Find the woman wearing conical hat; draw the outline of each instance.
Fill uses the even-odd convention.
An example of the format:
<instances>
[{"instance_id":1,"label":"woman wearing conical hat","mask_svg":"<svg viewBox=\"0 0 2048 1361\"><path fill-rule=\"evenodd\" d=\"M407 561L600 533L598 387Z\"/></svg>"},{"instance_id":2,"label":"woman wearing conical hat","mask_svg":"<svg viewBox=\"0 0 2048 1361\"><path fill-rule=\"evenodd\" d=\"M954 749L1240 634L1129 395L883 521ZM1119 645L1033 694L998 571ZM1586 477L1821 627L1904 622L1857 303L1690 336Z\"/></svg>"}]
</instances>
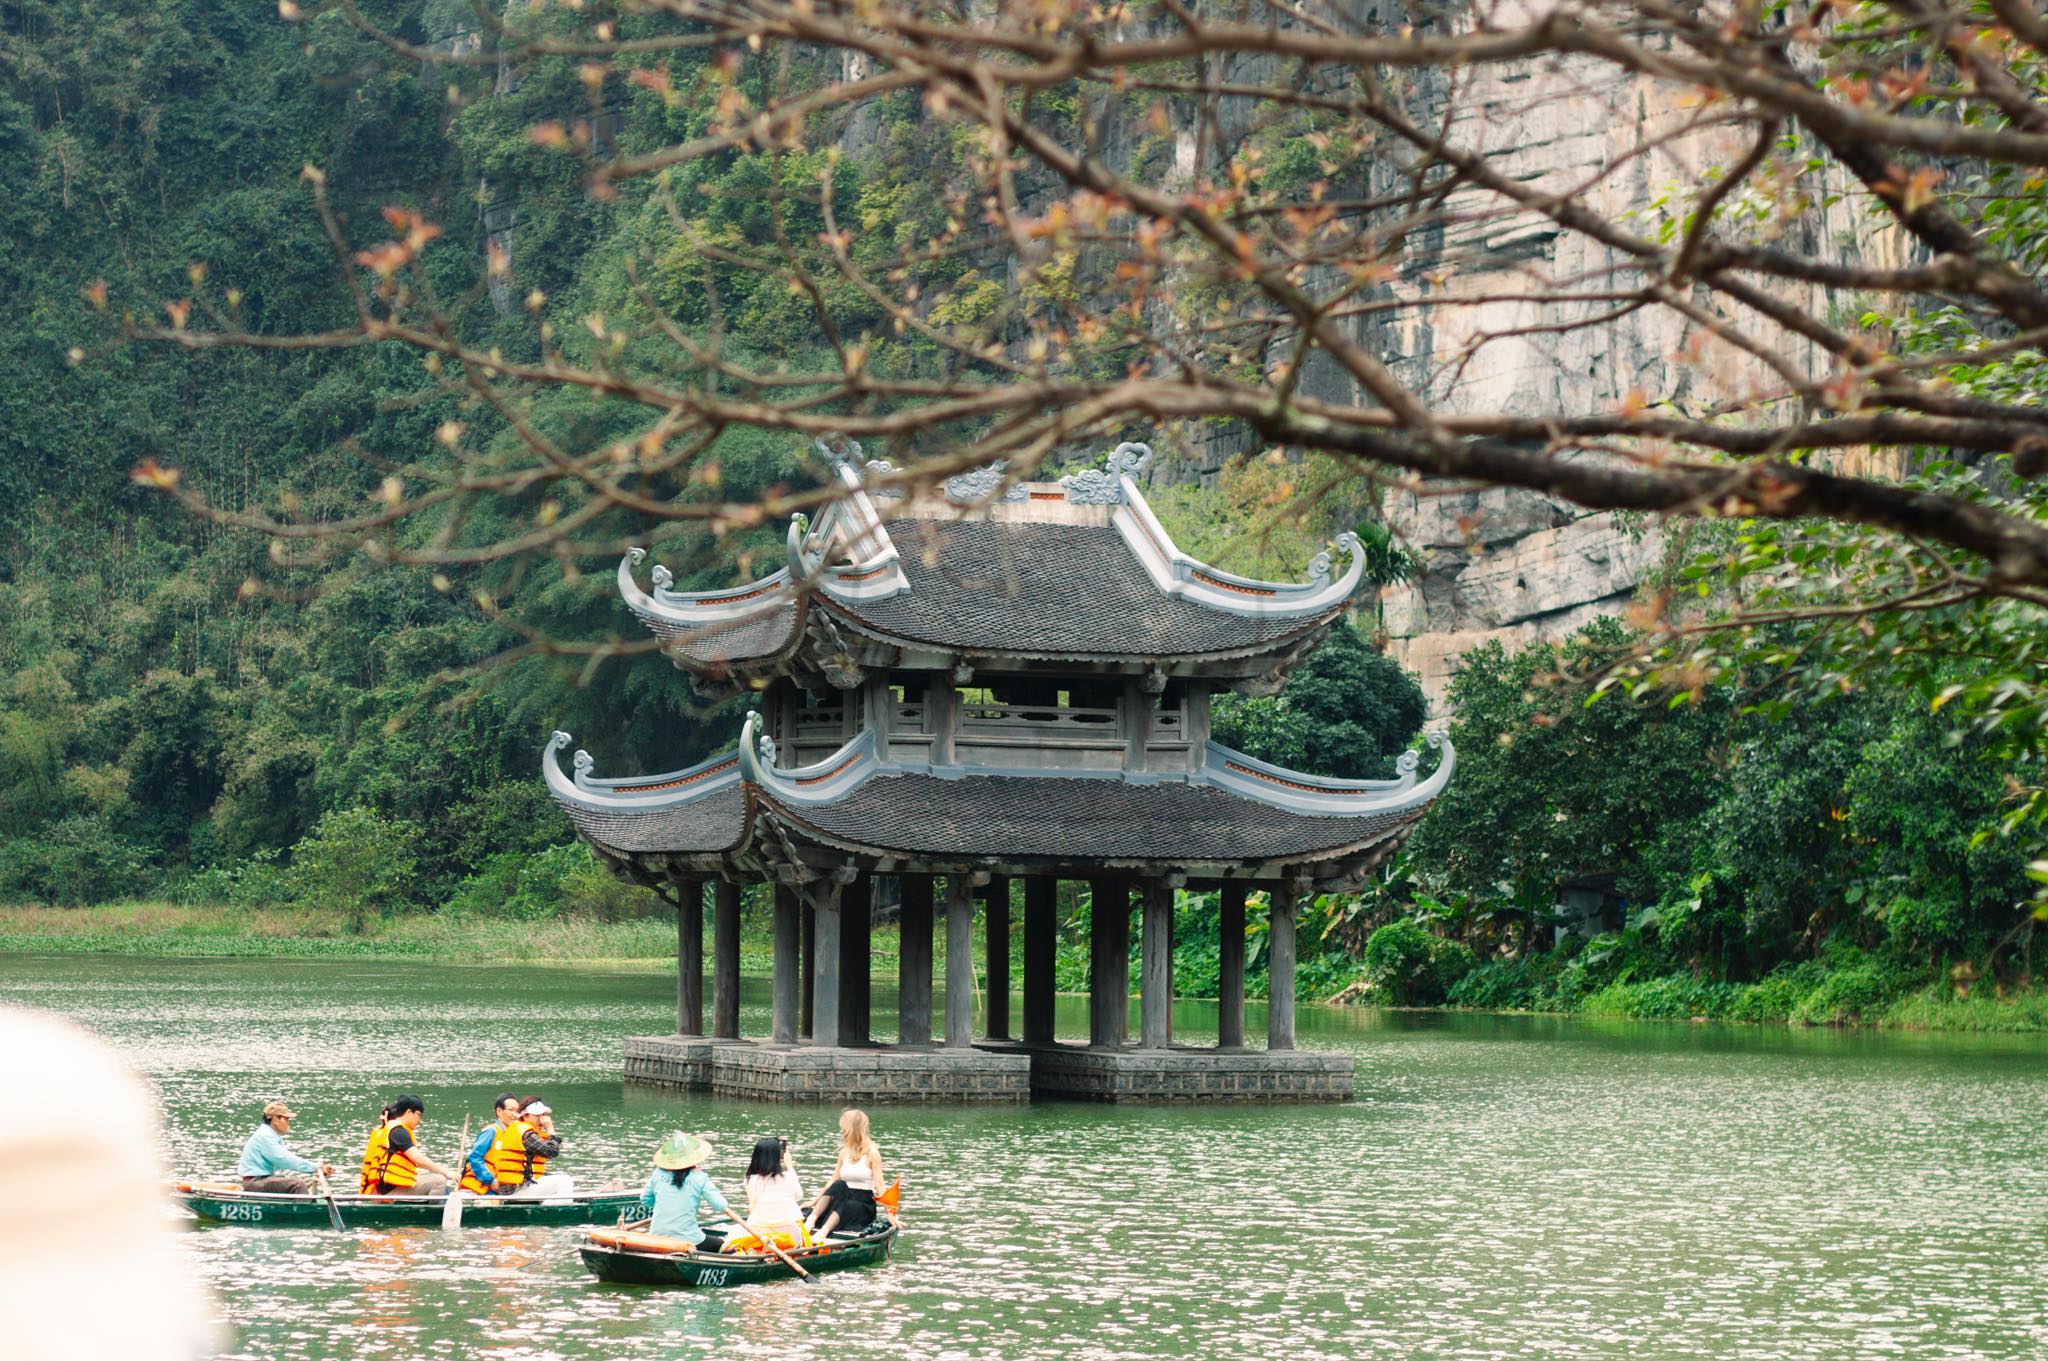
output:
<instances>
[{"instance_id":1,"label":"woman wearing conical hat","mask_svg":"<svg viewBox=\"0 0 2048 1361\"><path fill-rule=\"evenodd\" d=\"M725 1235L705 1230L699 1222L700 1209L706 1206L717 1212L730 1214L728 1203L703 1169L715 1151L707 1141L679 1130L671 1134L658 1146L653 1159L654 1170L641 1197L641 1205L652 1212L649 1233L684 1240L705 1253L721 1250Z\"/></svg>"}]
</instances>

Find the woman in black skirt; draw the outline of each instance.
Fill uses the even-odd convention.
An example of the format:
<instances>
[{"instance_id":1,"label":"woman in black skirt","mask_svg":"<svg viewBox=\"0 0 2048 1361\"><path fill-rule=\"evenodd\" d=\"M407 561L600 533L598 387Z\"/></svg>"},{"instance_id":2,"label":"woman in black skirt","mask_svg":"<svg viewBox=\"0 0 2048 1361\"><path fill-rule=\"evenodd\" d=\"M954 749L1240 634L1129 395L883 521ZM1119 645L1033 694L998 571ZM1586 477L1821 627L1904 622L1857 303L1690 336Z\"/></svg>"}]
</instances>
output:
<instances>
[{"instance_id":1,"label":"woman in black skirt","mask_svg":"<svg viewBox=\"0 0 2048 1361\"><path fill-rule=\"evenodd\" d=\"M837 1229L857 1233L868 1227L876 1216L876 1190L884 1184L882 1154L872 1138L868 1116L860 1109L847 1109L839 1120L840 1144L833 1180L812 1204L807 1224L814 1237L821 1238Z\"/></svg>"}]
</instances>

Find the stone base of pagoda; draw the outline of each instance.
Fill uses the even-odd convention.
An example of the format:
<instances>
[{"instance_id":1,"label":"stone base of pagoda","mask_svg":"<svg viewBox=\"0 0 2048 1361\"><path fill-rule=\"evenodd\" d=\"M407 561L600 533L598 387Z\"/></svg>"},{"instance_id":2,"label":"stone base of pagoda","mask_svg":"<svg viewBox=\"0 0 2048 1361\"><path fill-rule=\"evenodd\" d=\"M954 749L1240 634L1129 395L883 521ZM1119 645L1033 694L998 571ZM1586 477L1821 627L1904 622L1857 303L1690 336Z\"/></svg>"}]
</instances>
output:
<instances>
[{"instance_id":1,"label":"stone base of pagoda","mask_svg":"<svg viewBox=\"0 0 2048 1361\"><path fill-rule=\"evenodd\" d=\"M1190 1047L1102 1049L1075 1044L990 1046L1030 1057L1032 1094L1037 1098L1147 1103L1198 1101L1241 1103L1346 1102L1354 1097L1354 1062L1347 1056L1295 1051Z\"/></svg>"},{"instance_id":2,"label":"stone base of pagoda","mask_svg":"<svg viewBox=\"0 0 2048 1361\"><path fill-rule=\"evenodd\" d=\"M759 1100L874 1104L896 1102L947 1103L1022 1103L1030 1100L1032 1063L1027 1055L978 1049L908 1048L886 1045L826 1048L672 1036L643 1036L625 1040L625 1078L632 1083Z\"/></svg>"}]
</instances>

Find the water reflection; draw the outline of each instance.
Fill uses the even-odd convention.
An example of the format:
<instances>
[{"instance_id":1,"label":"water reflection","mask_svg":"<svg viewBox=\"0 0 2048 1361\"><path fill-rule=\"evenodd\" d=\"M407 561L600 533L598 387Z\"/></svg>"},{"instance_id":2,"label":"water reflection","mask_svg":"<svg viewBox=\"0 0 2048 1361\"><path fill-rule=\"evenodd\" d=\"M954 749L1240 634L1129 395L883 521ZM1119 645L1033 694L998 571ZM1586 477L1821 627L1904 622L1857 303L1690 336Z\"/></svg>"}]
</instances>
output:
<instances>
[{"instance_id":1,"label":"water reflection","mask_svg":"<svg viewBox=\"0 0 2048 1361\"><path fill-rule=\"evenodd\" d=\"M209 1229L184 1236L193 1258L219 1289L247 1357L1009 1357L2012 1356L2048 1353L2040 1242L2048 1208L2033 1162L2048 1102L2048 1050L2038 1041L1309 1010L1302 1041L1358 1057L1361 1100L1345 1107L1119 1109L1054 1104L1019 1110L882 1109L876 1124L892 1167L908 1175L907 1233L894 1265L799 1286L664 1293L601 1285L580 1271L570 1230L331 1232ZM623 1090L616 1079L619 1036L670 1024L673 984L660 974L353 964L0 959L0 994L70 1013L113 1040L159 1084L178 1167L224 1167L263 1100L281 1096L301 1111L294 1142L352 1167L371 1116L400 1087L426 1097L429 1148L442 1146L502 1088L540 1091L561 1114L568 1142L559 1170L637 1184L664 1129L697 1129L721 1145L720 1181L735 1193L745 1148L765 1132L789 1136L808 1186L828 1169L835 1111ZM765 1026L765 994L749 991L747 1026ZM1191 1004L1176 1019L1184 1034L1214 1019ZM1086 1015L1069 1007L1061 1026L1078 1034ZM512 1017L503 1043L478 1043Z\"/></svg>"}]
</instances>

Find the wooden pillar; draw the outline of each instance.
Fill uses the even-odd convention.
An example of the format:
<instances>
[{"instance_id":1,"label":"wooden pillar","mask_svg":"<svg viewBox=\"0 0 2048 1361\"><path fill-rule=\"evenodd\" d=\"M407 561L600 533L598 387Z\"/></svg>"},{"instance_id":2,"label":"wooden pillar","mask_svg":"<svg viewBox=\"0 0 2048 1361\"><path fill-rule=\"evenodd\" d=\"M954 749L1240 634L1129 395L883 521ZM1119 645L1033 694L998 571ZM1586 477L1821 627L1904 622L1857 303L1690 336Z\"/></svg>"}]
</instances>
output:
<instances>
[{"instance_id":1,"label":"wooden pillar","mask_svg":"<svg viewBox=\"0 0 2048 1361\"><path fill-rule=\"evenodd\" d=\"M703 879L693 877L678 881L677 926L677 1034L685 1036L703 1035Z\"/></svg>"},{"instance_id":2,"label":"wooden pillar","mask_svg":"<svg viewBox=\"0 0 2048 1361\"><path fill-rule=\"evenodd\" d=\"M972 1043L973 971L971 932L973 909L973 891L970 875L949 873L946 877L946 931L947 947L944 1045L953 1048L969 1048Z\"/></svg>"},{"instance_id":3,"label":"wooden pillar","mask_svg":"<svg viewBox=\"0 0 2048 1361\"><path fill-rule=\"evenodd\" d=\"M1293 1050L1295 1040L1296 901L1292 886L1283 884L1272 889L1268 951L1270 967L1268 1025L1268 1050Z\"/></svg>"},{"instance_id":4,"label":"wooden pillar","mask_svg":"<svg viewBox=\"0 0 2048 1361\"><path fill-rule=\"evenodd\" d=\"M1243 1047L1244 1039L1246 941L1245 912L1247 886L1243 880L1224 881L1221 887L1219 919L1219 1048Z\"/></svg>"},{"instance_id":5,"label":"wooden pillar","mask_svg":"<svg viewBox=\"0 0 2048 1361\"><path fill-rule=\"evenodd\" d=\"M816 925L815 912L800 896L801 934L801 966L799 982L799 1034L806 1042L812 1034L814 1026L813 1007L813 996L815 984Z\"/></svg>"},{"instance_id":6,"label":"wooden pillar","mask_svg":"<svg viewBox=\"0 0 2048 1361\"><path fill-rule=\"evenodd\" d=\"M1054 1039L1055 978L1057 943L1057 880L1043 875L1025 879L1023 995L1023 1040L1028 1043L1051 1043Z\"/></svg>"},{"instance_id":7,"label":"wooden pillar","mask_svg":"<svg viewBox=\"0 0 2048 1361\"><path fill-rule=\"evenodd\" d=\"M872 878L863 872L842 894L840 916L841 942L840 1045L866 1045L870 1039L870 932L872 897Z\"/></svg>"},{"instance_id":8,"label":"wooden pillar","mask_svg":"<svg viewBox=\"0 0 2048 1361\"><path fill-rule=\"evenodd\" d=\"M1141 1044L1146 1049L1163 1049L1171 1044L1172 962L1172 927L1176 892L1163 878L1151 877L1142 881Z\"/></svg>"},{"instance_id":9,"label":"wooden pillar","mask_svg":"<svg viewBox=\"0 0 2048 1361\"><path fill-rule=\"evenodd\" d=\"M839 1047L843 1042L841 999L842 995L843 945L841 904L842 886L834 881L816 885L810 896L816 922L816 966L814 982L812 1044L821 1047Z\"/></svg>"},{"instance_id":10,"label":"wooden pillar","mask_svg":"<svg viewBox=\"0 0 2048 1361\"><path fill-rule=\"evenodd\" d=\"M715 883L713 916L714 956L712 986L713 1038L732 1039L739 1037L739 973L740 887L737 882L721 878Z\"/></svg>"},{"instance_id":11,"label":"wooden pillar","mask_svg":"<svg viewBox=\"0 0 2048 1361\"><path fill-rule=\"evenodd\" d=\"M1129 893L1127 884L1119 878L1107 877L1091 880L1090 1021L1090 1045L1097 1047L1120 1047L1124 1041L1128 1014L1128 957Z\"/></svg>"},{"instance_id":12,"label":"wooden pillar","mask_svg":"<svg viewBox=\"0 0 2048 1361\"><path fill-rule=\"evenodd\" d=\"M985 1034L991 1040L1006 1040L1010 1037L1010 878L999 876L991 879L987 889L985 916L985 932L987 1008Z\"/></svg>"},{"instance_id":13,"label":"wooden pillar","mask_svg":"<svg viewBox=\"0 0 2048 1361\"><path fill-rule=\"evenodd\" d=\"M778 884L774 889L772 938L773 966L771 1025L771 1042L788 1046L796 1042L799 1019L800 930L801 906L795 888Z\"/></svg>"},{"instance_id":14,"label":"wooden pillar","mask_svg":"<svg viewBox=\"0 0 2048 1361\"><path fill-rule=\"evenodd\" d=\"M899 920L899 1043L906 1045L929 1045L932 1037L933 963L933 876L908 874L901 876L902 893Z\"/></svg>"}]
</instances>

